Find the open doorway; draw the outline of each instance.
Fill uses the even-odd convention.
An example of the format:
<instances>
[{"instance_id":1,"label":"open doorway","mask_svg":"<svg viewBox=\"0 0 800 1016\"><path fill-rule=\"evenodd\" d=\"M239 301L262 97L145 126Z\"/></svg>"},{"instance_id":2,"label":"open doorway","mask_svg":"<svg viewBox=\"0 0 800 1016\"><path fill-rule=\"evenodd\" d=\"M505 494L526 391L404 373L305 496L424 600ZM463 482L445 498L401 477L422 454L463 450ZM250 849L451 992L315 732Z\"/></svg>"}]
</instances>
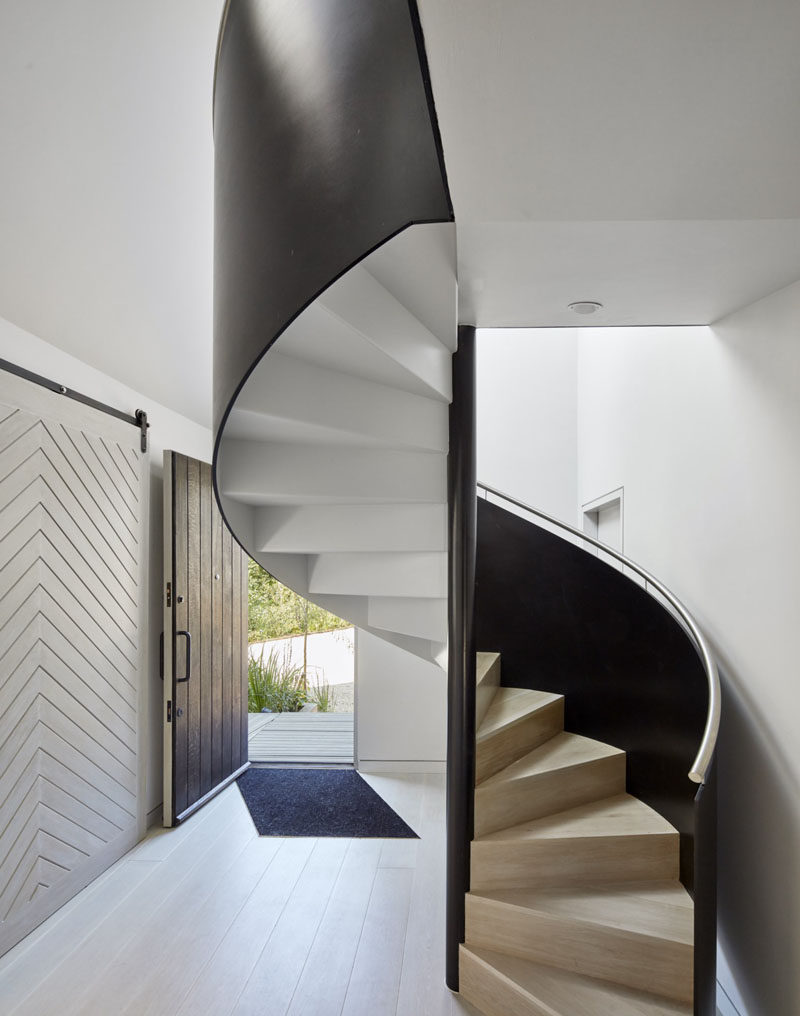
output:
<instances>
[{"instance_id":1,"label":"open doorway","mask_svg":"<svg viewBox=\"0 0 800 1016\"><path fill-rule=\"evenodd\" d=\"M251 560L248 571L248 748L250 764L354 766L354 629L349 623L292 591Z\"/></svg>"},{"instance_id":2,"label":"open doorway","mask_svg":"<svg viewBox=\"0 0 800 1016\"><path fill-rule=\"evenodd\" d=\"M251 764L354 766L353 664L353 630L347 623L284 587L255 564L233 538L214 498L211 465L173 451L164 451L164 620L160 654L163 692L164 825L173 826L182 822L242 775Z\"/></svg>"},{"instance_id":3,"label":"open doorway","mask_svg":"<svg viewBox=\"0 0 800 1016\"><path fill-rule=\"evenodd\" d=\"M624 552L624 489L620 487L582 506L583 532L619 553ZM616 559L597 550L597 555L602 557L608 564L621 570L622 566Z\"/></svg>"}]
</instances>

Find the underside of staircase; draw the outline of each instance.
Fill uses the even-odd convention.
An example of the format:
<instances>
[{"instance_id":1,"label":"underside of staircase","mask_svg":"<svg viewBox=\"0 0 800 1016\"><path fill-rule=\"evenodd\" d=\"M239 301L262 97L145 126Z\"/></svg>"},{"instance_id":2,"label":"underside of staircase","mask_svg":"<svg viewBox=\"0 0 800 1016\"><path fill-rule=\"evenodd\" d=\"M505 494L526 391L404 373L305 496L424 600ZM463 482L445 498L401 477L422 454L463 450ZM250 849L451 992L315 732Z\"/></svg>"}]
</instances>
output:
<instances>
[{"instance_id":1,"label":"underside of staircase","mask_svg":"<svg viewBox=\"0 0 800 1016\"><path fill-rule=\"evenodd\" d=\"M220 502L240 541L258 563L292 589L360 627L424 659L447 666L447 481L448 413L451 396L451 358L457 344L454 226L430 224L409 227L339 279L293 321L247 378L226 421L219 444L217 482Z\"/></svg>"},{"instance_id":2,"label":"underside of staircase","mask_svg":"<svg viewBox=\"0 0 800 1016\"><path fill-rule=\"evenodd\" d=\"M583 1016L688 1014L693 1011L693 903L679 880L679 835L656 811L626 793L625 752L564 730L564 700L561 695L500 686L500 655L480 652L477 664L475 830L471 848L471 887L466 896L466 939L459 952L460 992L488 1016Z\"/></svg>"}]
</instances>

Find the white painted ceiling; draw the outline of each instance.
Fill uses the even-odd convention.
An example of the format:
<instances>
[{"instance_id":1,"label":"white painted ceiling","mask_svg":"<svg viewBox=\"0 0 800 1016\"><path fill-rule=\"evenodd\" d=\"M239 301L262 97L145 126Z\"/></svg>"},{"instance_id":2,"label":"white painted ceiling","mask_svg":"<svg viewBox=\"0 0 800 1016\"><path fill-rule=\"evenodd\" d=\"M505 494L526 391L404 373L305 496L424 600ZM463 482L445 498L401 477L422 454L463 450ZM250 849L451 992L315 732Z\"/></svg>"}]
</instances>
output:
<instances>
[{"instance_id":1,"label":"white painted ceiling","mask_svg":"<svg viewBox=\"0 0 800 1016\"><path fill-rule=\"evenodd\" d=\"M800 277L800 4L791 0L419 0L458 233L461 321L489 326L586 324L565 307L572 300L600 300L605 306L591 324L707 323Z\"/></svg>"},{"instance_id":2,"label":"white painted ceiling","mask_svg":"<svg viewBox=\"0 0 800 1016\"><path fill-rule=\"evenodd\" d=\"M457 223L462 321L490 326L706 323L800 278L800 3L790 0L419 0ZM139 0L135 5L91 0L3 0L0 11L0 315L199 422L210 423L213 163L211 95L216 34L223 0ZM592 319L576 319L565 304L586 298L602 301L606 308Z\"/></svg>"}]
</instances>

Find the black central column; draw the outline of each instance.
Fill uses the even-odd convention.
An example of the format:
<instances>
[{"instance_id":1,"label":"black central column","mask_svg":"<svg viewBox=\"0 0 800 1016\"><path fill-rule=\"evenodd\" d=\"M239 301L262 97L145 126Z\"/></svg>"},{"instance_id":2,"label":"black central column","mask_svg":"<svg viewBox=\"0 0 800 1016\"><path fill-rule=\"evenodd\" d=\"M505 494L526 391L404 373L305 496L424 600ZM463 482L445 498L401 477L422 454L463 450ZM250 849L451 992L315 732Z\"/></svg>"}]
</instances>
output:
<instances>
[{"instance_id":1,"label":"black central column","mask_svg":"<svg viewBox=\"0 0 800 1016\"><path fill-rule=\"evenodd\" d=\"M465 935L465 893L469 888L470 845L473 829L473 799L475 764L475 684L476 650L474 639L474 601L476 545L475 328L461 325L458 331L458 350L453 357L453 397L449 419L448 494L449 552L448 583L449 622L447 790L446 975L446 984L453 990L459 990L458 949Z\"/></svg>"}]
</instances>

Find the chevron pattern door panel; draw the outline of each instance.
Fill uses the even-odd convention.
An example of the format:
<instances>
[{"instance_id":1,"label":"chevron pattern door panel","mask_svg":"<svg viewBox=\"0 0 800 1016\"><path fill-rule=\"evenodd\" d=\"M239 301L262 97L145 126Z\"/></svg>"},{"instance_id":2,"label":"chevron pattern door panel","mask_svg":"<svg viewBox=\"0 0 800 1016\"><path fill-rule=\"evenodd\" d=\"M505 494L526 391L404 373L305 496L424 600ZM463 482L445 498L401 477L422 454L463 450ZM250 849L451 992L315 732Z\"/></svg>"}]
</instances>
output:
<instances>
[{"instance_id":1,"label":"chevron pattern door panel","mask_svg":"<svg viewBox=\"0 0 800 1016\"><path fill-rule=\"evenodd\" d=\"M129 849L143 832L141 716L144 576L142 565L146 503L146 461L139 448L139 434L133 426L8 374L0 374L0 955Z\"/></svg>"}]
</instances>

